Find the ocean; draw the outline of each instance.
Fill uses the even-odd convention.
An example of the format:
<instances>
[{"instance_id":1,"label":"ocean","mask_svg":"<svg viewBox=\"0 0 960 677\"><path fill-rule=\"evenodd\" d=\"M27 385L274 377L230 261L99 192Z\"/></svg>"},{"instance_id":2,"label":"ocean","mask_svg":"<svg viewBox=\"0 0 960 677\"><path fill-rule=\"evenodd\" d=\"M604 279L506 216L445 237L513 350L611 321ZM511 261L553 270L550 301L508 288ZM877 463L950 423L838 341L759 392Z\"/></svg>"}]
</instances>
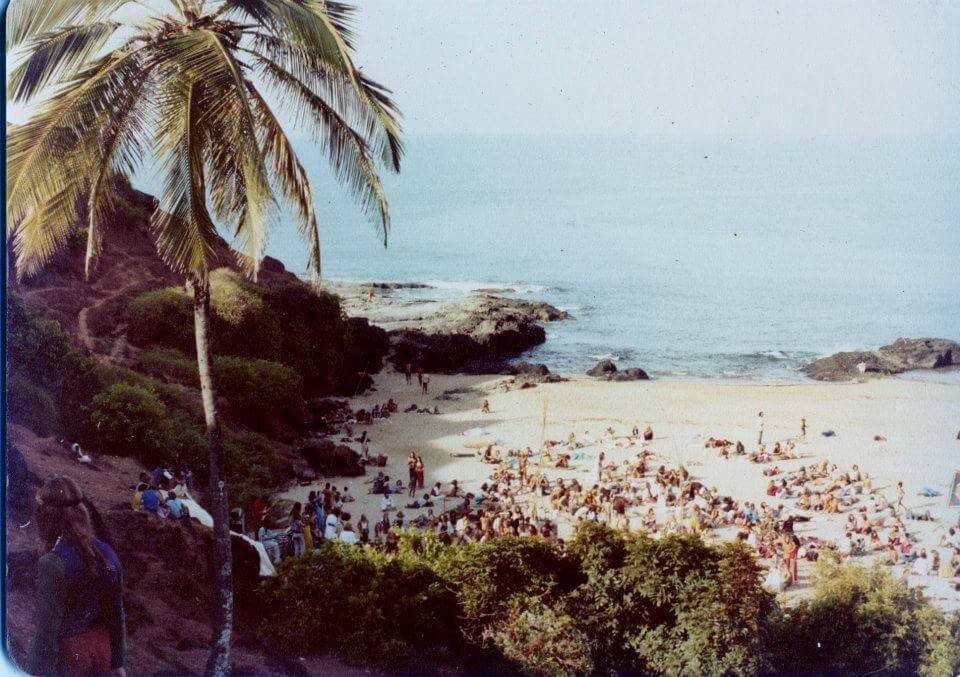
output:
<instances>
[{"instance_id":1,"label":"ocean","mask_svg":"<svg viewBox=\"0 0 960 677\"><path fill-rule=\"evenodd\" d=\"M324 276L332 279L423 282L436 286L427 296L459 295L480 288L508 288L513 296L545 300L572 313L576 319L547 326L547 342L524 356L565 374L579 374L607 356L623 367L640 366L655 377L775 381L801 379L798 368L811 359L840 350L878 347L900 337L936 336L960 340L960 138L830 138L469 136L409 137L402 173L384 178L393 213L389 247L384 249L375 228L335 183L321 158L302 139L297 142L314 183L322 230ZM296 273L305 270L305 251L293 227L277 227L268 250Z\"/></svg>"}]
</instances>

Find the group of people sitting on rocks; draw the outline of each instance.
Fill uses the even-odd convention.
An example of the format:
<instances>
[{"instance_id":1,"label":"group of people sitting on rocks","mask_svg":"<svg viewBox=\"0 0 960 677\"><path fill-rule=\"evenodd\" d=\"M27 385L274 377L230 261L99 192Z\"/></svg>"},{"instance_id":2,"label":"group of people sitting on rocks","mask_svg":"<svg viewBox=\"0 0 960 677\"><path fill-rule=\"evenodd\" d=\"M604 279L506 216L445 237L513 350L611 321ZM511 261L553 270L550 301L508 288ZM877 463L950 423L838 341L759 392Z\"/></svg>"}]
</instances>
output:
<instances>
[{"instance_id":1,"label":"group of people sitting on rocks","mask_svg":"<svg viewBox=\"0 0 960 677\"><path fill-rule=\"evenodd\" d=\"M129 505L135 510L142 510L162 518L181 519L188 523L190 522L190 514L188 506L183 503L191 498L189 492L193 487L193 476L191 470L183 470L175 472L159 464L151 473L141 472Z\"/></svg>"}]
</instances>

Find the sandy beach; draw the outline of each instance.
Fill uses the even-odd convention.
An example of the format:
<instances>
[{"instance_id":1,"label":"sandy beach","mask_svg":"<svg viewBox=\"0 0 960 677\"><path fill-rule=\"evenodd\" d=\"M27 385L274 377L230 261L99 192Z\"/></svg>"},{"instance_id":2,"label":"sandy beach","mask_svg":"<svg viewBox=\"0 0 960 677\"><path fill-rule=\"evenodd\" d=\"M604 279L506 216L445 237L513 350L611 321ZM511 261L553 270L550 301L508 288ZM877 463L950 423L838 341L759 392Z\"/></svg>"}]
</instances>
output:
<instances>
[{"instance_id":1,"label":"sandy beach","mask_svg":"<svg viewBox=\"0 0 960 677\"><path fill-rule=\"evenodd\" d=\"M907 521L907 527L926 547L935 547L948 526L957 524L960 510L946 507L953 472L960 470L960 386L892 378L845 384L748 384L652 381L617 383L577 380L505 392L501 376L432 376L429 395L422 395L415 381L408 386L401 374L385 373L377 377L377 391L350 401L355 409L395 399L401 412L364 427L372 438L371 452L388 456L386 472L394 479L407 480L406 456L414 450L424 458L427 487L457 479L465 491L476 491L494 469L475 455L478 441L500 445L503 449L540 448L543 439L566 439L571 431L584 443L597 438L609 427L624 435L636 424L642 429L650 425L656 434L648 447L656 454L652 465L685 466L694 478L738 500L779 502L764 495L768 480L761 472L769 465L754 464L742 457L721 458L717 450L704 447L709 437L743 440L748 449L756 443L756 412L765 411L765 441L796 439L798 459L772 464L787 472L826 458L846 471L855 463L874 479L873 485L894 502L896 481L903 480L906 491L905 507L930 512L936 522ZM379 517L379 497L368 493L373 470L364 478L332 480L338 485L346 485L357 499L349 509L355 520L363 512L373 522ZM845 511L836 516L814 513L811 522L797 525L797 532L836 540L841 534ZM548 469L547 475L586 479L601 447L587 444L568 470ZM944 608L960 608L960 595L942 579L917 581ZM635 457L641 446L620 448L606 444L607 458L616 462ZM411 403L441 410L439 415L402 412ZM810 566L805 566L791 595L808 589ZM283 496L302 501L314 485L294 487ZM408 501L405 494L394 499L409 520L422 511L401 508ZM933 499L917 496L927 486L942 493ZM807 438L800 438L800 417L807 417ZM484 398L490 401L490 414L482 414L480 410ZM726 529L715 537L733 537L734 529ZM561 536L573 527L569 521L561 525ZM885 442L874 441L876 434L886 438Z\"/></svg>"}]
</instances>

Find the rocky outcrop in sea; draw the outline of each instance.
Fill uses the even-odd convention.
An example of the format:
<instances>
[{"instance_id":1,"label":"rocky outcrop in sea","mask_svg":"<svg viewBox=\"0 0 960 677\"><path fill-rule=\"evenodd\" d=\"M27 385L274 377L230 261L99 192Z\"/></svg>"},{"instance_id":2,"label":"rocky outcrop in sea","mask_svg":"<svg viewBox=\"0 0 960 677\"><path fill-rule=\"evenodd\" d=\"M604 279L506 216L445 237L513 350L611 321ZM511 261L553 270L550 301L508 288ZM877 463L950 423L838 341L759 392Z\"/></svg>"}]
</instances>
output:
<instances>
[{"instance_id":1,"label":"rocky outcrop in sea","mask_svg":"<svg viewBox=\"0 0 960 677\"><path fill-rule=\"evenodd\" d=\"M841 352L814 361L802 367L802 371L813 379L825 381L845 381L869 375L892 375L919 369L939 369L960 365L960 345L955 341L939 338L899 338L893 343L873 351L859 351Z\"/></svg>"},{"instance_id":2,"label":"rocky outcrop in sea","mask_svg":"<svg viewBox=\"0 0 960 677\"><path fill-rule=\"evenodd\" d=\"M348 315L367 318L371 324L387 331L390 343L390 353L387 359L400 371L408 364L421 367L427 372L508 373L510 361L529 349L544 342L547 335L542 324L571 318L570 314L544 302L477 293L459 298L438 300L429 298L429 287L416 283L353 283L327 282L326 289L340 296L344 310ZM420 290L416 296L398 295L397 290Z\"/></svg>"},{"instance_id":3,"label":"rocky outcrop in sea","mask_svg":"<svg viewBox=\"0 0 960 677\"><path fill-rule=\"evenodd\" d=\"M588 376L591 376L599 380L624 382L625 381L649 380L649 376L643 369L637 368L631 368L619 370L615 363L608 359L605 359L598 362L596 366L586 372Z\"/></svg>"}]
</instances>

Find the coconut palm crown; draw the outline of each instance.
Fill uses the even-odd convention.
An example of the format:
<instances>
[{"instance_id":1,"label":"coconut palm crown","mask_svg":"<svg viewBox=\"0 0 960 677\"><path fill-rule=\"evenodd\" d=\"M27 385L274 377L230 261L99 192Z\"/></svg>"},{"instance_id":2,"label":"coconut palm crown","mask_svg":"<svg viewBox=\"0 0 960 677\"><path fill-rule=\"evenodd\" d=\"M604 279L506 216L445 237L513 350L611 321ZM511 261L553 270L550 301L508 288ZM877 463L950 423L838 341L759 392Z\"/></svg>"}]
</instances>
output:
<instances>
[{"instance_id":1,"label":"coconut palm crown","mask_svg":"<svg viewBox=\"0 0 960 677\"><path fill-rule=\"evenodd\" d=\"M385 243L389 226L388 206L377 170L378 164L398 171L402 150L397 111L386 89L364 76L352 61L351 6L326 0L169 0L169 5L126 22L115 17L130 0L13 0L7 16L7 49L23 49L24 57L8 79L8 97L22 103L52 89L27 123L11 129L8 136L7 215L19 277L36 273L78 230L77 206L86 205L87 275L92 270L101 247L104 217L111 209L110 178L117 173L134 174L151 155L163 177L152 225L160 256L173 270L202 282L211 264L218 224L229 230L241 267L254 279L264 254L269 226L286 202L308 247L310 274L320 279L320 241L310 181L268 100L288 109L298 128L305 125L329 158L337 176L377 224Z\"/></svg>"}]
</instances>

